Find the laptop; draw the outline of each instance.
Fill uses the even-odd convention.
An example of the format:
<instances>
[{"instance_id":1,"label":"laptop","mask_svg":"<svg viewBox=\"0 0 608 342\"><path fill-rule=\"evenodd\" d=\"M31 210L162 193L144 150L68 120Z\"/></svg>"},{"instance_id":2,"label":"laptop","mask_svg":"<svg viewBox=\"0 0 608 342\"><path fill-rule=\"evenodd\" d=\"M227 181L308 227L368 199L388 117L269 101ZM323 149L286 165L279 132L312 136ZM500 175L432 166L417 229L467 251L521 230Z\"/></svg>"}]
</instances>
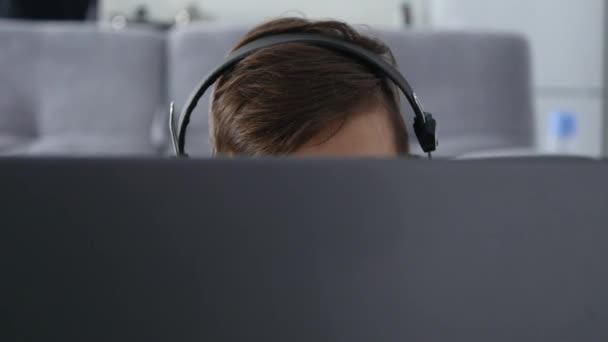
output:
<instances>
[{"instance_id":1,"label":"laptop","mask_svg":"<svg viewBox=\"0 0 608 342\"><path fill-rule=\"evenodd\" d=\"M149 341L277 342L530 341L608 341L608 163L577 160L406 161L366 160L196 160L156 159L0 159L0 227L2 341Z\"/></svg>"}]
</instances>

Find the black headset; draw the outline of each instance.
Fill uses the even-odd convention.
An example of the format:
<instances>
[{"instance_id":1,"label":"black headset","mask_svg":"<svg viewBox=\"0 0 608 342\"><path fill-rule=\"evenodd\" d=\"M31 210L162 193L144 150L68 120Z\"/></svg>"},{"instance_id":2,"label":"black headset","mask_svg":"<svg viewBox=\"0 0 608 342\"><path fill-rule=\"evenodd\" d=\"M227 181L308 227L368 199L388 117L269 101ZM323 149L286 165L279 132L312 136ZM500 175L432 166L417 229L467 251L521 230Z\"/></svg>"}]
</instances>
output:
<instances>
[{"instance_id":1,"label":"black headset","mask_svg":"<svg viewBox=\"0 0 608 342\"><path fill-rule=\"evenodd\" d=\"M190 96L180 116L178 131L175 135L174 120L174 103L171 103L169 128L171 134L174 151L177 157L187 157L185 150L186 131L192 114L202 96L224 72L246 57L259 50L277 45L289 43L304 43L318 46L338 51L356 59L385 75L399 87L406 97L414 112L415 116L413 128L421 148L431 159L431 152L436 150L438 144L436 136L436 121L430 113L424 112L422 105L407 80L402 76L398 70L380 56L354 44L341 40L315 34L279 34L260 38L247 44L236 50L227 57L224 63L211 72L201 83Z\"/></svg>"}]
</instances>

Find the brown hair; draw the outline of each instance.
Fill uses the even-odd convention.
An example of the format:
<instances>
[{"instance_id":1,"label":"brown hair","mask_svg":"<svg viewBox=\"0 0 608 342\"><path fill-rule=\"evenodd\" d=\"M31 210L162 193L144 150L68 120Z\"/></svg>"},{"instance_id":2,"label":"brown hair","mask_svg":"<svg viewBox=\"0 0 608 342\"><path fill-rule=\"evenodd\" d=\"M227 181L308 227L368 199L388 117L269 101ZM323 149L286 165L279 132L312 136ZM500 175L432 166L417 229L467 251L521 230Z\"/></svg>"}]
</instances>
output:
<instances>
[{"instance_id":1,"label":"brown hair","mask_svg":"<svg viewBox=\"0 0 608 342\"><path fill-rule=\"evenodd\" d=\"M404 154L408 153L408 140L405 125L399 109L399 98L394 85L386 77L354 59L336 51L303 43L288 43L257 51L239 62L218 80L212 95L209 121L213 154L231 154L252 156L261 155L280 155L292 152L337 123L343 123L347 117L363 106L383 105L389 114L394 128L395 144L399 153ZM336 21L313 21L297 18L283 18L260 25L248 33L235 45L234 50L261 37L283 33L314 33L341 39L358 45L379 55L395 65L391 51L384 43L360 34L347 24Z\"/></svg>"}]
</instances>

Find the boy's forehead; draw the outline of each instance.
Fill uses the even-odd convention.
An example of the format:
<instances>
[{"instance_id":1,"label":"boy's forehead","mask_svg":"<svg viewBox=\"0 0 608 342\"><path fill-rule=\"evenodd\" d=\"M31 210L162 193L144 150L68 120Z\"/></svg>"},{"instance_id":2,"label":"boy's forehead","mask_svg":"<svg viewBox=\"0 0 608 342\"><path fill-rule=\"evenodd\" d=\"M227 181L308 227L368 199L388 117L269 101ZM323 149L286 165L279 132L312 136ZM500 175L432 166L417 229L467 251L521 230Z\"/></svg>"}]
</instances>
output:
<instances>
[{"instance_id":1,"label":"boy's forehead","mask_svg":"<svg viewBox=\"0 0 608 342\"><path fill-rule=\"evenodd\" d=\"M337 123L333 125L313 138L303 146L293 153L298 156L330 156L353 157L395 157L398 153L395 143L394 132L388 112L380 105L357 112L350 116L342 123Z\"/></svg>"}]
</instances>

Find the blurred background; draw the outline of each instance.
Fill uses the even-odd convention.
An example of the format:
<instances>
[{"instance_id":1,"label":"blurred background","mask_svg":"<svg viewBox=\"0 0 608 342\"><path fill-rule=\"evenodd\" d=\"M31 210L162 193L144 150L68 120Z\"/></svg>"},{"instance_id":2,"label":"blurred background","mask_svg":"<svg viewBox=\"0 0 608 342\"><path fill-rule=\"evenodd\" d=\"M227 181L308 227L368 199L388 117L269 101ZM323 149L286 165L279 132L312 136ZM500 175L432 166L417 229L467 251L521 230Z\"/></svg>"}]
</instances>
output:
<instances>
[{"instance_id":1,"label":"blurred background","mask_svg":"<svg viewBox=\"0 0 608 342\"><path fill-rule=\"evenodd\" d=\"M264 20L287 15L344 20L352 24L365 25L393 46L403 72L418 90L423 103L440 118L441 148L445 156L484 154L570 154L600 157L608 154L608 108L605 104L608 75L606 71L607 7L604 0L290 0L0 0L0 155L34 154L150 154L167 152L166 109L170 100L175 99L182 104L193 86L215 64L246 29ZM200 134L198 154L205 155L205 119L202 113L193 134Z\"/></svg>"}]
</instances>

